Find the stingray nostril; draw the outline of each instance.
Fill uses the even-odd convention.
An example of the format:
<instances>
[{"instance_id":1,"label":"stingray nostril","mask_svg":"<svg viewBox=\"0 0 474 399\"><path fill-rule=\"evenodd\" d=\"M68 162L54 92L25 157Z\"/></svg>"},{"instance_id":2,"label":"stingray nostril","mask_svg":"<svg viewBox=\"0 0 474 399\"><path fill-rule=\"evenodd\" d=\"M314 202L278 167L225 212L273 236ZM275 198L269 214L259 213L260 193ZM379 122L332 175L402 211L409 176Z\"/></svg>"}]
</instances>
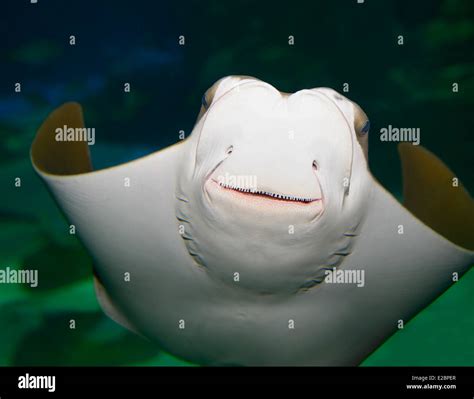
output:
<instances>
[{"instance_id":1,"label":"stingray nostril","mask_svg":"<svg viewBox=\"0 0 474 399\"><path fill-rule=\"evenodd\" d=\"M318 166L316 161L313 161L312 166L313 170L316 171L318 170Z\"/></svg>"},{"instance_id":2,"label":"stingray nostril","mask_svg":"<svg viewBox=\"0 0 474 399\"><path fill-rule=\"evenodd\" d=\"M228 147L226 151L226 154L229 155L233 152L233 147L232 145Z\"/></svg>"}]
</instances>

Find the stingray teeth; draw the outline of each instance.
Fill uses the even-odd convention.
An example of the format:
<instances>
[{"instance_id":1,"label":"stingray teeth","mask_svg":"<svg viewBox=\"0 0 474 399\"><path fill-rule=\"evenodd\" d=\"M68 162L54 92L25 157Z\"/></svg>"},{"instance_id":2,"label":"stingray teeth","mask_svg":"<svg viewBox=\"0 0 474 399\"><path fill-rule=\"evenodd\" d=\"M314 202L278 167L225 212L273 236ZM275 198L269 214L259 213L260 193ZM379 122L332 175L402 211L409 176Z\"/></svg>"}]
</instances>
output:
<instances>
[{"instance_id":1,"label":"stingray teeth","mask_svg":"<svg viewBox=\"0 0 474 399\"><path fill-rule=\"evenodd\" d=\"M305 198L274 193L270 192L257 190L254 188L243 188L231 185L225 183L219 182L218 184L222 187L244 193L251 193L257 195L261 195L284 200L291 201L307 203L312 202L318 199L312 198Z\"/></svg>"}]
</instances>

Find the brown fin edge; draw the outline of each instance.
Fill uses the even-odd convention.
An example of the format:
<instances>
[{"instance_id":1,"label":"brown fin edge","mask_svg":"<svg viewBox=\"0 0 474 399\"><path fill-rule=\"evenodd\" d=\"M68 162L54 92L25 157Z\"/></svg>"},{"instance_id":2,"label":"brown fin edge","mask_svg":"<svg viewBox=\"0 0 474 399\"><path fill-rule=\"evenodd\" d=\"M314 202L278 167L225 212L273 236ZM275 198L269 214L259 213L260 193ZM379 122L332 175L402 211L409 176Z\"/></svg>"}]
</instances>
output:
<instances>
[{"instance_id":1,"label":"brown fin edge","mask_svg":"<svg viewBox=\"0 0 474 399\"><path fill-rule=\"evenodd\" d=\"M398 147L402 166L404 206L417 218L436 232L455 244L469 250L474 250L474 201L467 191L459 181L457 187L454 183L455 174L438 158L425 148L407 143L401 143Z\"/></svg>"},{"instance_id":2,"label":"brown fin edge","mask_svg":"<svg viewBox=\"0 0 474 399\"><path fill-rule=\"evenodd\" d=\"M48 116L39 129L31 147L31 159L35 167L42 173L56 175L71 175L85 173L92 171L92 166L90 158L89 147L85 141L60 141L56 140L56 129L66 126L69 128L85 128L82 109L79 103L69 102L62 105L56 109Z\"/></svg>"},{"instance_id":3,"label":"brown fin edge","mask_svg":"<svg viewBox=\"0 0 474 399\"><path fill-rule=\"evenodd\" d=\"M94 286L98 302L105 314L115 322L125 328L139 335L141 335L122 313L116 306L110 297L106 289L102 283L100 278L96 272L96 268L93 267L94 274L93 275Z\"/></svg>"}]
</instances>

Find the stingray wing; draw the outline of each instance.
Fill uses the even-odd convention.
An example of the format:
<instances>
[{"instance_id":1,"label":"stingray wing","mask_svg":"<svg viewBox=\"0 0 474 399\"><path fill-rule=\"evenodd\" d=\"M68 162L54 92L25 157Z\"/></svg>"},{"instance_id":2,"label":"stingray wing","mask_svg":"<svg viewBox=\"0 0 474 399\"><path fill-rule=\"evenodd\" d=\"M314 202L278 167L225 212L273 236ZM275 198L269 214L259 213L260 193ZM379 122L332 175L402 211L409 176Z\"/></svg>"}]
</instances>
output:
<instances>
[{"instance_id":1,"label":"stingray wing","mask_svg":"<svg viewBox=\"0 0 474 399\"><path fill-rule=\"evenodd\" d=\"M140 280L152 279L158 293L154 298L165 298L171 287L185 286L190 277L186 271L191 262L179 233L174 208L176 175L184 144L178 144L131 162L93 172L87 142L56 141L56 131L58 127L84 128L81 106L75 103L67 103L56 110L48 117L39 130L31 149L32 163L37 172L46 183L70 223L75 226L77 234L94 259L97 296L104 310L112 319L131 329L137 330L130 304L140 299Z\"/></svg>"},{"instance_id":2,"label":"stingray wing","mask_svg":"<svg viewBox=\"0 0 474 399\"><path fill-rule=\"evenodd\" d=\"M353 359L359 362L396 330L400 319L406 322L440 295L474 264L474 205L473 200L461 185L453 185L454 174L437 158L426 149L406 144L400 146L404 177L404 189L405 205L401 204L375 180L370 199L370 208L353 252L342 267L348 269L363 269L365 273L365 286L361 288L347 288L344 299L335 292L331 302L333 311L343 315L349 301L359 312L352 328L361 333L339 338L349 341L353 339L351 346L354 350ZM352 319L351 313L345 318L341 316L342 321ZM352 330L347 323L347 331Z\"/></svg>"}]
</instances>

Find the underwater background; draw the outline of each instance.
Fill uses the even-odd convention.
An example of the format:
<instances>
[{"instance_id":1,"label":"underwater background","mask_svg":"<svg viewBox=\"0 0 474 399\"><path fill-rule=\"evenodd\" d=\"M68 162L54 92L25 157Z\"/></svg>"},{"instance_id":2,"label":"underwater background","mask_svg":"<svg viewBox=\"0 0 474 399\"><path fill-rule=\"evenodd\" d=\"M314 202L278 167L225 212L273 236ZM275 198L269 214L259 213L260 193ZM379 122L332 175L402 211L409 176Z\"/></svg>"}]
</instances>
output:
<instances>
[{"instance_id":1,"label":"underwater background","mask_svg":"<svg viewBox=\"0 0 474 399\"><path fill-rule=\"evenodd\" d=\"M96 129L96 143L91 149L95 169L120 163L166 147L178 140L180 129L190 135L204 91L221 77L232 74L251 75L271 83L281 91L290 92L323 85L343 92L343 83L349 83L349 91L342 93L363 107L371 121L369 156L372 173L401 200L401 171L395 142L380 142L379 131L385 126L421 128L421 144L439 156L456 174L470 192L474 189L472 166L474 103L474 2L467 0L419 0L415 2L366 0L288 2L212 1L100 1L14 0L1 2L0 8L0 268L39 269L40 286L34 288L18 284L0 284L0 365L190 365L112 322L100 310L93 288L91 260L68 226L49 193L34 172L29 159L29 149L37 128L50 112L64 102L73 100L83 104L86 125ZM468 273L365 360L361 366L425 365L474 366L474 269ZM131 83L131 92L124 92L124 83ZM21 187L14 186L16 177L21 177ZM76 329L70 329L70 319L76 320ZM288 36L294 36L294 45L288 45ZM21 83L21 92L15 92L15 83ZM452 90L453 83L459 83L458 93ZM75 45L70 45L70 35L75 35ZM186 45L177 43L182 34Z\"/></svg>"}]
</instances>

